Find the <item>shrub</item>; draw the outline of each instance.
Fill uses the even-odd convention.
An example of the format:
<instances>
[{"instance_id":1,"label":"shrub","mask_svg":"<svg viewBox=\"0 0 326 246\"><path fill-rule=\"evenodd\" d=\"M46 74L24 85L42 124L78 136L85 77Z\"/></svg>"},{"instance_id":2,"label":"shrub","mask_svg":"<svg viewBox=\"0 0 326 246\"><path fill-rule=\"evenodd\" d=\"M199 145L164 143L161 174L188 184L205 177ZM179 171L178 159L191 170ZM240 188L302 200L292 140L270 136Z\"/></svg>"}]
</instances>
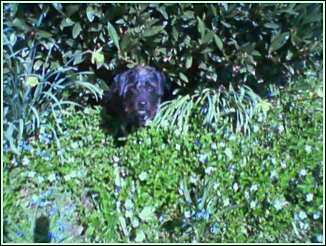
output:
<instances>
[{"instance_id":1,"label":"shrub","mask_svg":"<svg viewBox=\"0 0 326 246\"><path fill-rule=\"evenodd\" d=\"M178 132L187 132L190 126L190 118L194 116L196 113L200 113L202 120L204 126L215 131L219 128L223 126L224 120L228 120L235 128L234 130L246 133L250 133L250 125L249 123L258 111L262 111L259 105L264 102L248 87L243 86L238 90L233 89L231 84L228 90L222 87L218 91L210 88L195 91L193 95L180 96L176 99L163 103L159 112L154 119L154 124L160 125L164 127L173 128Z\"/></svg>"},{"instance_id":2,"label":"shrub","mask_svg":"<svg viewBox=\"0 0 326 246\"><path fill-rule=\"evenodd\" d=\"M65 54L61 64L53 58L55 50L59 51L60 47L54 39L50 39L45 33L40 32L37 38L30 36L30 33L24 33L18 32L15 28L19 27L27 31L24 27L23 23L18 20L10 22L5 18L4 29L4 69L3 73L4 81L4 114L5 146L19 155L27 137L41 135L46 131L50 130L50 134L57 139L57 131L59 131L62 120L63 109L69 105L78 105L67 98L70 91L81 87L91 92L96 97L102 93L100 89L84 80L85 72L79 72L72 64L77 55ZM40 26L43 20L42 14L33 25L36 27ZM21 47L22 42L27 46Z\"/></svg>"},{"instance_id":3,"label":"shrub","mask_svg":"<svg viewBox=\"0 0 326 246\"><path fill-rule=\"evenodd\" d=\"M156 65L163 69L176 84L184 85L206 83L214 87L219 84L244 83L255 86L259 82L271 83L276 81L283 80L283 75L290 76L295 75L310 66L318 66L321 60L322 42L322 5L314 3L244 4L235 3L185 4L159 4L155 3L147 4L100 4L10 4L5 5L8 10L7 18L14 28L26 37L28 33L32 32L40 38L48 39L53 38L60 44L60 50L63 55L69 51L80 54L75 59L75 64L88 60L100 67L104 66L112 70L118 66L131 65L145 63ZM81 55L86 50L93 51L93 55ZM32 27L32 23L41 19L37 28Z\"/></svg>"}]
</instances>

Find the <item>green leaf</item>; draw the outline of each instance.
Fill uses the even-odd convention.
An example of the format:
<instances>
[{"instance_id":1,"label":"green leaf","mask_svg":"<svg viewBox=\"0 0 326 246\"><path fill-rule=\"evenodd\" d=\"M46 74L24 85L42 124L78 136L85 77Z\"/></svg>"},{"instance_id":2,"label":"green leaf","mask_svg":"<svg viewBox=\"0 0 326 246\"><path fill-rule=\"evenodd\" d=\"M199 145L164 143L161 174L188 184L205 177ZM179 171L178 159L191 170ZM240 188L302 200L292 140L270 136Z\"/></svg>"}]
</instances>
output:
<instances>
[{"instance_id":1,"label":"green leaf","mask_svg":"<svg viewBox=\"0 0 326 246\"><path fill-rule=\"evenodd\" d=\"M92 22L93 22L95 16L94 9L90 6L88 6L86 10L86 14L89 21Z\"/></svg>"},{"instance_id":2,"label":"green leaf","mask_svg":"<svg viewBox=\"0 0 326 246\"><path fill-rule=\"evenodd\" d=\"M284 46L288 39L289 39L290 35L290 33L288 32L283 32L285 33L280 33L273 37L272 41L271 39L271 44L269 49L269 53L270 53L279 49L283 46Z\"/></svg>"},{"instance_id":3,"label":"green leaf","mask_svg":"<svg viewBox=\"0 0 326 246\"><path fill-rule=\"evenodd\" d=\"M24 131L24 123L23 119L19 119L19 139L18 137L19 140L22 139Z\"/></svg>"},{"instance_id":4,"label":"green leaf","mask_svg":"<svg viewBox=\"0 0 326 246\"><path fill-rule=\"evenodd\" d=\"M193 58L193 57L189 55L188 57L187 55L186 62L186 68L188 69L192 66Z\"/></svg>"},{"instance_id":5,"label":"green leaf","mask_svg":"<svg viewBox=\"0 0 326 246\"><path fill-rule=\"evenodd\" d=\"M141 212L140 211L139 217L141 220L146 221L150 220L154 215L154 208L151 206L146 206L146 208L145 206Z\"/></svg>"},{"instance_id":6,"label":"green leaf","mask_svg":"<svg viewBox=\"0 0 326 246\"><path fill-rule=\"evenodd\" d=\"M231 149L230 148L226 148L225 151L224 151L228 159L229 160L233 159L233 154Z\"/></svg>"},{"instance_id":7,"label":"green leaf","mask_svg":"<svg viewBox=\"0 0 326 246\"><path fill-rule=\"evenodd\" d=\"M132 200L128 199L125 201L125 208L128 210L132 210L134 208L134 204L133 204Z\"/></svg>"},{"instance_id":8,"label":"green leaf","mask_svg":"<svg viewBox=\"0 0 326 246\"><path fill-rule=\"evenodd\" d=\"M179 73L180 79L186 82L190 82L189 81L187 77L184 73L180 72Z\"/></svg>"},{"instance_id":9,"label":"green leaf","mask_svg":"<svg viewBox=\"0 0 326 246\"><path fill-rule=\"evenodd\" d=\"M15 33L12 33L9 38L9 43L10 41L11 46L14 46L17 40L17 37Z\"/></svg>"},{"instance_id":10,"label":"green leaf","mask_svg":"<svg viewBox=\"0 0 326 246\"><path fill-rule=\"evenodd\" d=\"M38 30L36 34L37 38L40 38L38 39L43 38L48 39L52 37L52 34L49 32Z\"/></svg>"},{"instance_id":11,"label":"green leaf","mask_svg":"<svg viewBox=\"0 0 326 246\"><path fill-rule=\"evenodd\" d=\"M65 18L61 21L60 28L62 30L66 27L68 27L74 25L75 22L73 21L69 18Z\"/></svg>"},{"instance_id":12,"label":"green leaf","mask_svg":"<svg viewBox=\"0 0 326 246\"><path fill-rule=\"evenodd\" d=\"M161 6L157 8L157 12L158 10L166 20L167 19L169 18L167 12L166 11L166 7L165 6Z\"/></svg>"},{"instance_id":13,"label":"green leaf","mask_svg":"<svg viewBox=\"0 0 326 246\"><path fill-rule=\"evenodd\" d=\"M209 53L213 52L213 48L209 47L207 47L199 52L202 54Z\"/></svg>"},{"instance_id":14,"label":"green leaf","mask_svg":"<svg viewBox=\"0 0 326 246\"><path fill-rule=\"evenodd\" d=\"M11 151L13 151L15 154L20 155L19 149L18 149L14 143L14 139L13 135L15 130L15 126L10 122L9 123L7 129L5 132L5 137L9 142L10 147Z\"/></svg>"},{"instance_id":15,"label":"green leaf","mask_svg":"<svg viewBox=\"0 0 326 246\"><path fill-rule=\"evenodd\" d=\"M10 16L13 17L16 15L18 8L19 3L11 3L10 5L11 7L10 12Z\"/></svg>"},{"instance_id":16,"label":"green leaf","mask_svg":"<svg viewBox=\"0 0 326 246\"><path fill-rule=\"evenodd\" d=\"M227 28L231 28L231 24L228 23L224 21L221 21L221 24Z\"/></svg>"},{"instance_id":17,"label":"green leaf","mask_svg":"<svg viewBox=\"0 0 326 246\"><path fill-rule=\"evenodd\" d=\"M76 52L74 56L74 60L73 65L75 65L79 64L84 60L83 53L81 52Z\"/></svg>"},{"instance_id":18,"label":"green leaf","mask_svg":"<svg viewBox=\"0 0 326 246\"><path fill-rule=\"evenodd\" d=\"M322 88L319 88L315 90L315 94L316 93L318 97L323 98L323 92Z\"/></svg>"},{"instance_id":19,"label":"green leaf","mask_svg":"<svg viewBox=\"0 0 326 246\"><path fill-rule=\"evenodd\" d=\"M123 216L119 216L118 218L120 223L120 225L125 236L128 236L129 234L127 227L127 224L125 218Z\"/></svg>"},{"instance_id":20,"label":"green leaf","mask_svg":"<svg viewBox=\"0 0 326 246\"><path fill-rule=\"evenodd\" d=\"M66 12L67 16L71 16L73 15L81 9L80 4L65 4L65 14Z\"/></svg>"},{"instance_id":21,"label":"green leaf","mask_svg":"<svg viewBox=\"0 0 326 246\"><path fill-rule=\"evenodd\" d=\"M134 228L135 228L139 227L139 223L140 225L138 218L134 217L134 219L133 217L131 223Z\"/></svg>"},{"instance_id":22,"label":"green leaf","mask_svg":"<svg viewBox=\"0 0 326 246\"><path fill-rule=\"evenodd\" d=\"M43 65L43 61L41 60L37 60L34 64L33 68L35 71L39 70L42 65Z\"/></svg>"},{"instance_id":23,"label":"green leaf","mask_svg":"<svg viewBox=\"0 0 326 246\"><path fill-rule=\"evenodd\" d=\"M37 76L33 75L28 75L30 76L27 76L26 80L26 84L30 87L36 87L34 86L38 85L39 81Z\"/></svg>"},{"instance_id":24,"label":"green leaf","mask_svg":"<svg viewBox=\"0 0 326 246\"><path fill-rule=\"evenodd\" d=\"M256 50L255 50L250 54L254 56L261 57L262 56L260 52Z\"/></svg>"},{"instance_id":25,"label":"green leaf","mask_svg":"<svg viewBox=\"0 0 326 246\"><path fill-rule=\"evenodd\" d=\"M149 37L154 36L158 34L163 30L164 30L164 27L162 26L154 26L149 29L146 29L143 34L142 36L145 37Z\"/></svg>"},{"instance_id":26,"label":"green leaf","mask_svg":"<svg viewBox=\"0 0 326 246\"><path fill-rule=\"evenodd\" d=\"M186 201L190 204L192 203L192 200L187 186L187 182L185 178L181 181L181 187L180 187L183 191L184 196Z\"/></svg>"},{"instance_id":27,"label":"green leaf","mask_svg":"<svg viewBox=\"0 0 326 246\"><path fill-rule=\"evenodd\" d=\"M39 114L37 110L34 106L31 106L31 109L33 113L33 119L37 120L36 121L36 127L39 128L40 124L40 119Z\"/></svg>"},{"instance_id":28,"label":"green leaf","mask_svg":"<svg viewBox=\"0 0 326 246\"><path fill-rule=\"evenodd\" d=\"M124 52L129 50L135 47L136 45L137 47L138 41L138 37L132 37L129 35L126 35L122 36L120 43L120 49L124 51Z\"/></svg>"},{"instance_id":29,"label":"green leaf","mask_svg":"<svg viewBox=\"0 0 326 246\"><path fill-rule=\"evenodd\" d=\"M323 18L322 20L322 15L318 13L311 12L310 14L305 16L303 20L302 25L303 25L314 22L322 22Z\"/></svg>"},{"instance_id":30,"label":"green leaf","mask_svg":"<svg viewBox=\"0 0 326 246\"><path fill-rule=\"evenodd\" d=\"M214 38L215 43L219 49L223 52L224 48L223 50L223 43L220 37L216 34L215 33Z\"/></svg>"},{"instance_id":31,"label":"green leaf","mask_svg":"<svg viewBox=\"0 0 326 246\"><path fill-rule=\"evenodd\" d=\"M77 22L74 26L72 32L72 34L74 39L77 38L81 31L81 26L79 22Z\"/></svg>"},{"instance_id":32,"label":"green leaf","mask_svg":"<svg viewBox=\"0 0 326 246\"><path fill-rule=\"evenodd\" d=\"M105 59L104 55L102 51L102 49L101 49L94 51L92 54L91 62L92 64L96 64L98 69L100 67L104 64Z\"/></svg>"},{"instance_id":33,"label":"green leaf","mask_svg":"<svg viewBox=\"0 0 326 246\"><path fill-rule=\"evenodd\" d=\"M203 21L198 17L197 18L198 23L197 28L199 33L200 33L202 39L204 37L205 33L206 27Z\"/></svg>"},{"instance_id":34,"label":"green leaf","mask_svg":"<svg viewBox=\"0 0 326 246\"><path fill-rule=\"evenodd\" d=\"M278 29L280 26L277 24L272 22L270 23L266 23L264 26L264 27L272 29Z\"/></svg>"},{"instance_id":35,"label":"green leaf","mask_svg":"<svg viewBox=\"0 0 326 246\"><path fill-rule=\"evenodd\" d=\"M17 28L26 32L31 30L31 27L28 25L27 25L25 21L21 19L16 18L12 21L12 25L15 27L17 27Z\"/></svg>"},{"instance_id":36,"label":"green leaf","mask_svg":"<svg viewBox=\"0 0 326 246\"><path fill-rule=\"evenodd\" d=\"M257 106L257 110L260 110L264 112L265 113L267 113L272 107L272 105L268 102L266 100L262 100L257 104L256 108Z\"/></svg>"},{"instance_id":37,"label":"green leaf","mask_svg":"<svg viewBox=\"0 0 326 246\"><path fill-rule=\"evenodd\" d=\"M206 44L211 42L213 38L214 34L213 32L207 32L202 39L202 43L206 43Z\"/></svg>"},{"instance_id":38,"label":"green leaf","mask_svg":"<svg viewBox=\"0 0 326 246\"><path fill-rule=\"evenodd\" d=\"M109 34L115 45L118 49L119 50L120 50L119 41L119 37L116 31L116 30L113 25L109 22L108 23L108 30Z\"/></svg>"},{"instance_id":39,"label":"green leaf","mask_svg":"<svg viewBox=\"0 0 326 246\"><path fill-rule=\"evenodd\" d=\"M148 177L148 173L144 171L139 175L139 179L142 181L146 180Z\"/></svg>"},{"instance_id":40,"label":"green leaf","mask_svg":"<svg viewBox=\"0 0 326 246\"><path fill-rule=\"evenodd\" d=\"M183 11L182 18L187 20L188 19L193 19L194 17L194 12L192 11L188 10L184 12Z\"/></svg>"},{"instance_id":41,"label":"green leaf","mask_svg":"<svg viewBox=\"0 0 326 246\"><path fill-rule=\"evenodd\" d=\"M61 3L52 3L52 5L56 10L62 14L64 14L62 11L63 7Z\"/></svg>"},{"instance_id":42,"label":"green leaf","mask_svg":"<svg viewBox=\"0 0 326 246\"><path fill-rule=\"evenodd\" d=\"M146 238L144 232L141 230L137 230L136 235L135 242L141 242Z\"/></svg>"}]
</instances>

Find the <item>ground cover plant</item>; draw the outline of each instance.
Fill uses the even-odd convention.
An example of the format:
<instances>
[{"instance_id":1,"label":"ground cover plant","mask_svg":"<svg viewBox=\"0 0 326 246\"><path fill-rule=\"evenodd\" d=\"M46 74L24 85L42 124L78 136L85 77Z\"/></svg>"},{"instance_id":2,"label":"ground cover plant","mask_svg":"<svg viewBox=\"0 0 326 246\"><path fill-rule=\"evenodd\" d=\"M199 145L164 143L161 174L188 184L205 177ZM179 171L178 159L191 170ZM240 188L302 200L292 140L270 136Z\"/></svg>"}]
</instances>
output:
<instances>
[{"instance_id":1,"label":"ground cover plant","mask_svg":"<svg viewBox=\"0 0 326 246\"><path fill-rule=\"evenodd\" d=\"M256 242L319 242L322 236L322 113L322 101L319 90L289 95L285 92L278 94L269 102L274 109L268 111L267 119L255 119L250 136L232 132L229 125L221 122L219 130L213 132L202 127L196 114L192 117L191 128L187 134L181 135L151 127L139 131L129 136L126 145L116 148L112 136L106 135L100 124L100 108L86 108L81 111L67 110L63 126L64 134L60 138L61 146L59 150L52 137L45 134L42 141L31 139L25 143L22 155L18 159L15 155L6 153L4 161L4 220L6 241L24 242L33 240L34 235L33 226L37 218L43 215L49 219L49 236L53 242ZM63 163L57 157L59 151L63 152Z\"/></svg>"}]
</instances>

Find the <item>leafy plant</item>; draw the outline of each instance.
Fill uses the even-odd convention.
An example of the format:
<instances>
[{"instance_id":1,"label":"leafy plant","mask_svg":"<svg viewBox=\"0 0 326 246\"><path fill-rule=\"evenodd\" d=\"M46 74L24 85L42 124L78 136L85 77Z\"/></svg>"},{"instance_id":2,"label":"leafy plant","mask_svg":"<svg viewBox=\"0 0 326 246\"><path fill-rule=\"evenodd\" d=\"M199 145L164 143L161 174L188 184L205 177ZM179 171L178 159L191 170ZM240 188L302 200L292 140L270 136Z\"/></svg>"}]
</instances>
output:
<instances>
[{"instance_id":1,"label":"leafy plant","mask_svg":"<svg viewBox=\"0 0 326 246\"><path fill-rule=\"evenodd\" d=\"M263 111L259 106L262 101L249 87L243 86L238 90L233 89L232 85L230 85L228 90L222 86L218 90L210 88L206 88L201 90L196 90L193 95L180 96L176 99L163 103L159 112L154 120L154 124L160 125L164 127L171 127L180 132L188 132L190 125L190 118L195 114L197 109L199 109L203 119L203 124L213 129L217 129L219 125L223 125L223 118L230 121L235 127L237 131L242 131L246 133L250 133L250 125L249 123L252 118Z\"/></svg>"},{"instance_id":2,"label":"leafy plant","mask_svg":"<svg viewBox=\"0 0 326 246\"><path fill-rule=\"evenodd\" d=\"M308 68L313 68L321 71L322 37L322 5L317 3L241 4L237 3L179 4L175 3L167 4L157 3L125 4L121 3L107 4L96 3L88 4L61 3L49 4L32 4L28 5L7 3L5 7L5 19L13 34L6 39L17 42L16 46L24 45L31 36L40 41L55 40L58 51L51 58L64 67L67 58L73 59L71 66L78 71L94 71L97 77L101 77L105 82L88 75L86 80L93 80L98 87L104 89L106 84L110 84L116 71L142 63L159 67L173 83L185 90L190 96L176 100L175 104L183 108L183 112L172 107L166 115L172 117L168 120L187 127L187 118L194 104L201 104L208 113L204 118L204 123L214 123L219 117L219 111L223 110L223 106L230 110L236 110L230 114L235 120L235 128L248 131L248 121L254 109L251 105L256 99L250 91L251 99L246 95L242 98L241 94L249 92L248 87L263 97L271 84L284 85ZM86 97L85 93L70 93L76 99ZM224 88L233 88L221 93L207 88ZM36 76L29 78L29 84L37 83ZM259 105L258 109L267 109L266 103ZM189 102L191 98L200 100ZM35 66L42 66L39 61Z\"/></svg>"},{"instance_id":3,"label":"leafy plant","mask_svg":"<svg viewBox=\"0 0 326 246\"><path fill-rule=\"evenodd\" d=\"M4 242L82 242L97 243L126 242L184 243L197 242L256 242L322 242L323 212L323 195L322 82L310 73L306 73L306 78L290 80L308 68L320 69L322 49L321 35L322 5L314 3L243 4L237 3L179 4L175 3L123 4L76 4L72 3L36 4L5 3L4 8L4 126L5 133L3 186ZM101 107L76 109L75 102L86 94L85 89L96 98L104 81L93 78L93 70L97 75L104 71L104 79L109 83L114 72L141 63L159 66L174 83L181 87L177 99L165 103L154 122L173 128L160 129L154 124L130 134L122 145L116 146L113 139L101 127ZM42 225L49 223L49 233L42 233L36 226L39 218ZM244 135L230 129L230 118L235 129L251 133ZM253 91L268 95L263 101ZM286 88L279 87L289 82Z\"/></svg>"},{"instance_id":4,"label":"leafy plant","mask_svg":"<svg viewBox=\"0 0 326 246\"><path fill-rule=\"evenodd\" d=\"M22 204L13 204L19 212L12 217L6 217L4 222L6 227L5 238L3 239L7 242L17 242L24 243L28 242L33 243L48 243L53 242L58 243L63 242L76 242L76 240L80 241L83 228L81 225L78 225L75 216L75 205L69 198L70 195L66 192L60 193L52 187L51 188L39 194L33 194L31 201L26 197L22 197L23 199ZM11 210L12 208L6 203L6 209ZM6 192L6 198L8 199L11 195Z\"/></svg>"},{"instance_id":5,"label":"leafy plant","mask_svg":"<svg viewBox=\"0 0 326 246\"><path fill-rule=\"evenodd\" d=\"M52 37L59 41L63 52L73 49L81 53L84 49L97 50L101 48L105 59L103 64L108 70L143 63L155 65L164 70L174 83L187 87L194 85L211 84L228 86L230 82L235 89L237 84L244 83L254 88L259 87L262 82L269 84L282 81L286 77L292 77L301 72L306 68L312 66L320 68L320 62L322 46L322 5L317 3L243 4L234 3L206 4L159 4L155 3L145 4L125 4L121 3L109 4L96 3L92 4L35 4L27 6L20 4L6 4L4 8L10 10L6 16L14 24L29 26L31 21L37 20L39 11L50 17L44 19L35 31L35 35ZM91 60L90 56L79 57L78 62L87 64ZM27 13L31 15L30 19L24 18Z\"/></svg>"},{"instance_id":6,"label":"leafy plant","mask_svg":"<svg viewBox=\"0 0 326 246\"><path fill-rule=\"evenodd\" d=\"M82 53L68 54L65 55L63 65L52 59L56 50L60 50L60 48L55 40L51 39L46 41L34 39L28 41L28 46L23 48L19 47L18 40L28 38L17 34L13 29L12 24L5 22L4 43L4 69L3 73L4 79L4 115L5 145L9 145L9 149L17 154L20 154L22 140L33 135L38 135L41 128L47 129L58 140L57 136L62 120L63 109L70 105L79 105L67 98L67 92L79 88L90 91L95 97L101 96L101 91L97 86L87 82L84 78L88 72L78 72L72 64L77 56L83 55ZM38 21L38 26L42 21L42 15ZM49 119L53 124L48 121Z\"/></svg>"},{"instance_id":7,"label":"leafy plant","mask_svg":"<svg viewBox=\"0 0 326 246\"><path fill-rule=\"evenodd\" d=\"M45 214L49 216L53 242L87 242L91 243L128 242L171 242L175 243L206 242L318 242L322 241L322 185L323 181L322 162L322 99L318 94L322 81L312 78L308 80L298 81L284 90L271 90L272 95L268 101L274 109L266 111L266 120L262 121L259 114L253 117L250 136L232 132L227 121L213 132L202 126L199 104L193 107L194 113L189 119L189 130L183 134L177 134L175 130L159 129L153 125L130 134L123 146L115 147L112 136L107 136L100 126L101 108L97 107L77 111L72 108L67 109L62 126L65 135L60 135L61 149L55 143L32 140L25 145L21 159L6 151L4 155L4 219L6 223L6 242L31 242L32 236L30 220L35 205L42 207ZM56 156L59 151L63 154L65 161L62 165ZM48 187L56 187L58 191L48 195ZM307 90L299 89L305 84L316 86ZM63 233L57 233L62 223L67 226ZM74 205L68 214L67 204ZM57 208L55 214L51 213L53 207ZM10 169L13 164L18 168Z\"/></svg>"}]
</instances>

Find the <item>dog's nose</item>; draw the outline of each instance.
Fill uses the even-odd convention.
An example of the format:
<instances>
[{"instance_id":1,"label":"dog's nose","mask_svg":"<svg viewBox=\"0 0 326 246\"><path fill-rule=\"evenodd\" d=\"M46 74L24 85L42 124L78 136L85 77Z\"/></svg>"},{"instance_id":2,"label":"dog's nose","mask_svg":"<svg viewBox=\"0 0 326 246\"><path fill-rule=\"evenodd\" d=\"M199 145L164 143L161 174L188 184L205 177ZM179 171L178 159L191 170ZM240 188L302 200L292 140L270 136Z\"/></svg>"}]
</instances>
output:
<instances>
[{"instance_id":1,"label":"dog's nose","mask_svg":"<svg viewBox=\"0 0 326 246\"><path fill-rule=\"evenodd\" d=\"M147 102L145 101L140 101L139 104L140 107L142 107L146 106Z\"/></svg>"}]
</instances>

